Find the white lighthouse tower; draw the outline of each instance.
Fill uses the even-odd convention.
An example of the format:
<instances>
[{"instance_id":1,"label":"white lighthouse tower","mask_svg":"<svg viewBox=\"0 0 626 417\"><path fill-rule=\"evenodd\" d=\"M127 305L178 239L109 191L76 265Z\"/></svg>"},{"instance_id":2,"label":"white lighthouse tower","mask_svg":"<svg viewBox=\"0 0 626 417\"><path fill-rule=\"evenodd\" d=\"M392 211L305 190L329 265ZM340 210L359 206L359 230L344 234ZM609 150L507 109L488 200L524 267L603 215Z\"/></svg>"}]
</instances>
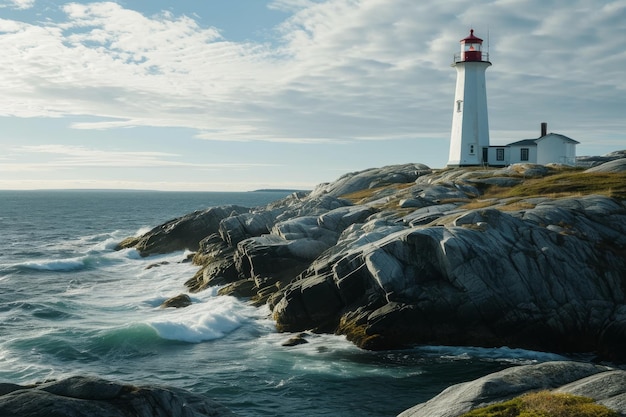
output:
<instances>
[{"instance_id":1,"label":"white lighthouse tower","mask_svg":"<svg viewBox=\"0 0 626 417\"><path fill-rule=\"evenodd\" d=\"M489 142L489 133L485 75L486 70L491 64L487 53L482 51L482 44L483 40L475 36L472 28L469 36L461 40L461 53L455 53L453 66L457 72L457 77L453 113L450 147L448 166L469 166L487 164Z\"/></svg>"}]
</instances>

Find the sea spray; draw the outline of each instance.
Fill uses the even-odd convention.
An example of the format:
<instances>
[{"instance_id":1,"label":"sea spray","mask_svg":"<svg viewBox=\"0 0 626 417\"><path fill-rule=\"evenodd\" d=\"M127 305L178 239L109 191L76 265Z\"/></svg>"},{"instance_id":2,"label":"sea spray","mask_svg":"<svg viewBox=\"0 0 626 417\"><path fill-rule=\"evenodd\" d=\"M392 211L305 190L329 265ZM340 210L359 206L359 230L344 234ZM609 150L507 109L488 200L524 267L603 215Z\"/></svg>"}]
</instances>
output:
<instances>
[{"instance_id":1,"label":"sea spray","mask_svg":"<svg viewBox=\"0 0 626 417\"><path fill-rule=\"evenodd\" d=\"M241 327L246 322L258 316L257 309L229 296L222 297L212 297L200 303L195 303L188 307L179 309L173 309L157 314L147 323L154 328L159 336L165 339L182 341L192 343L198 343L221 338Z\"/></svg>"}]
</instances>

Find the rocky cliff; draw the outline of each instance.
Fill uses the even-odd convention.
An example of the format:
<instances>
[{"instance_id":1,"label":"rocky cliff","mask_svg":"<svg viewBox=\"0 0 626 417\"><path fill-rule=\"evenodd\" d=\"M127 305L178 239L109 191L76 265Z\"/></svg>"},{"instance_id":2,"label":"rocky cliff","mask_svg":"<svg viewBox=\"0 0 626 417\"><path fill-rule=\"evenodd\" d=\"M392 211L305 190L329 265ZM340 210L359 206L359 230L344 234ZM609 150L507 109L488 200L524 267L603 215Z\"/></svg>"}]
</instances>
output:
<instances>
[{"instance_id":1,"label":"rocky cliff","mask_svg":"<svg viewBox=\"0 0 626 417\"><path fill-rule=\"evenodd\" d=\"M134 246L146 254L186 247L197 251L193 259L202 269L186 283L192 292L216 285L224 286L222 292L250 298L254 303L269 303L279 330L292 332L306 330L344 334L360 346L369 349L393 349L415 344L435 344L518 347L555 352L596 352L600 357L617 361L626 361L626 175L614 161L608 169L588 172L533 165L516 165L503 169L455 169L434 171L421 164L398 165L347 174L332 183L319 185L311 194L297 193L267 206L248 210L240 208L210 209L203 213L196 228L188 217L166 223L143 236L127 241L124 246ZM193 239L183 241L189 230L195 230ZM183 223L184 233L176 226Z\"/></svg>"}]
</instances>

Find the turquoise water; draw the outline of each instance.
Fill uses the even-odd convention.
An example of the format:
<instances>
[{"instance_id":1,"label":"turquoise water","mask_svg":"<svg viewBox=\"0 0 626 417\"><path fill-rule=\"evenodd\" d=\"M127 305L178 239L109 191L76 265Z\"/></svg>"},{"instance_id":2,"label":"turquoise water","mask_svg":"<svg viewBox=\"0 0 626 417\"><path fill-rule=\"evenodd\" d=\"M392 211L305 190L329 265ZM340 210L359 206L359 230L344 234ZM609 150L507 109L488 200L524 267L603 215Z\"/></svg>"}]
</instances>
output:
<instances>
[{"instance_id":1,"label":"turquoise water","mask_svg":"<svg viewBox=\"0 0 626 417\"><path fill-rule=\"evenodd\" d=\"M204 394L228 406L240 416L392 416L417 403L429 399L450 384L468 380L513 365L554 359L558 356L518 350L441 347L419 347L405 351L371 352L360 350L338 335L310 335L308 344L288 348L280 345L291 336L277 333L265 307L255 308L233 297L216 297L216 287L192 296L194 304L186 309L159 309L161 301L186 291L183 284L198 268L182 262L186 252L142 258L133 250L113 251L114 245L127 236L139 234L172 218L214 205L237 204L250 207L263 205L287 194L270 192L224 193L129 192L109 191L0 191L0 381L23 384L80 374L94 375L130 383L171 385ZM146 268L164 261L162 266Z\"/></svg>"}]
</instances>

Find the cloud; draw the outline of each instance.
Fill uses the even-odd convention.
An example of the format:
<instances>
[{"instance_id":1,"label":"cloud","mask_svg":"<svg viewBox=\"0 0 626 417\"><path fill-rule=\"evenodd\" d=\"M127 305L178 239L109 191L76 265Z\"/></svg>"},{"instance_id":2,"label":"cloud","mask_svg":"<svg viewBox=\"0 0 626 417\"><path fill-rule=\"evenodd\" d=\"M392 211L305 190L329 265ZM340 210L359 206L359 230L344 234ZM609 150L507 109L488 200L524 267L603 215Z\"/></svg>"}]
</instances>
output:
<instances>
[{"instance_id":1,"label":"cloud","mask_svg":"<svg viewBox=\"0 0 626 417\"><path fill-rule=\"evenodd\" d=\"M308 8L316 4L316 2L312 0L273 0L268 4L268 8L275 10L278 10L286 12L293 12Z\"/></svg>"},{"instance_id":2,"label":"cloud","mask_svg":"<svg viewBox=\"0 0 626 417\"><path fill-rule=\"evenodd\" d=\"M36 0L10 0L7 2L3 2L3 4L0 4L0 8L5 7L9 7L22 10L29 9L35 6Z\"/></svg>"},{"instance_id":3,"label":"cloud","mask_svg":"<svg viewBox=\"0 0 626 417\"><path fill-rule=\"evenodd\" d=\"M22 146L13 148L4 159L9 162L0 164L0 171L11 172L27 172L77 168L82 167L137 168L184 168L217 169L232 168L236 169L275 166L271 164L255 163L223 163L203 164L180 161L181 155L171 153L148 151L135 152L131 151L109 151L79 146L72 146L57 144ZM43 155L43 160L39 158Z\"/></svg>"},{"instance_id":4,"label":"cloud","mask_svg":"<svg viewBox=\"0 0 626 417\"><path fill-rule=\"evenodd\" d=\"M619 34L626 31L626 6L623 0L607 1L601 6L590 0L573 0L562 6L538 0L481 0L468 9L466 1L418 2L411 0L273 0L268 7L290 14L276 30L276 43L233 42L223 37L219 28L203 26L192 17L165 12L149 16L112 2L70 3L62 7L63 21L42 20L33 24L0 19L0 90L0 115L24 117L63 117L69 115L92 115L102 121L73 124L76 129L109 129L132 126L174 126L195 129L199 138L228 141L264 141L322 143L416 137L448 138L455 72L448 65L471 24L476 26L478 36L489 37L492 66L487 74L492 138L511 129L512 123L529 130L545 118L574 132L605 127L622 118L626 59Z\"/></svg>"}]
</instances>

